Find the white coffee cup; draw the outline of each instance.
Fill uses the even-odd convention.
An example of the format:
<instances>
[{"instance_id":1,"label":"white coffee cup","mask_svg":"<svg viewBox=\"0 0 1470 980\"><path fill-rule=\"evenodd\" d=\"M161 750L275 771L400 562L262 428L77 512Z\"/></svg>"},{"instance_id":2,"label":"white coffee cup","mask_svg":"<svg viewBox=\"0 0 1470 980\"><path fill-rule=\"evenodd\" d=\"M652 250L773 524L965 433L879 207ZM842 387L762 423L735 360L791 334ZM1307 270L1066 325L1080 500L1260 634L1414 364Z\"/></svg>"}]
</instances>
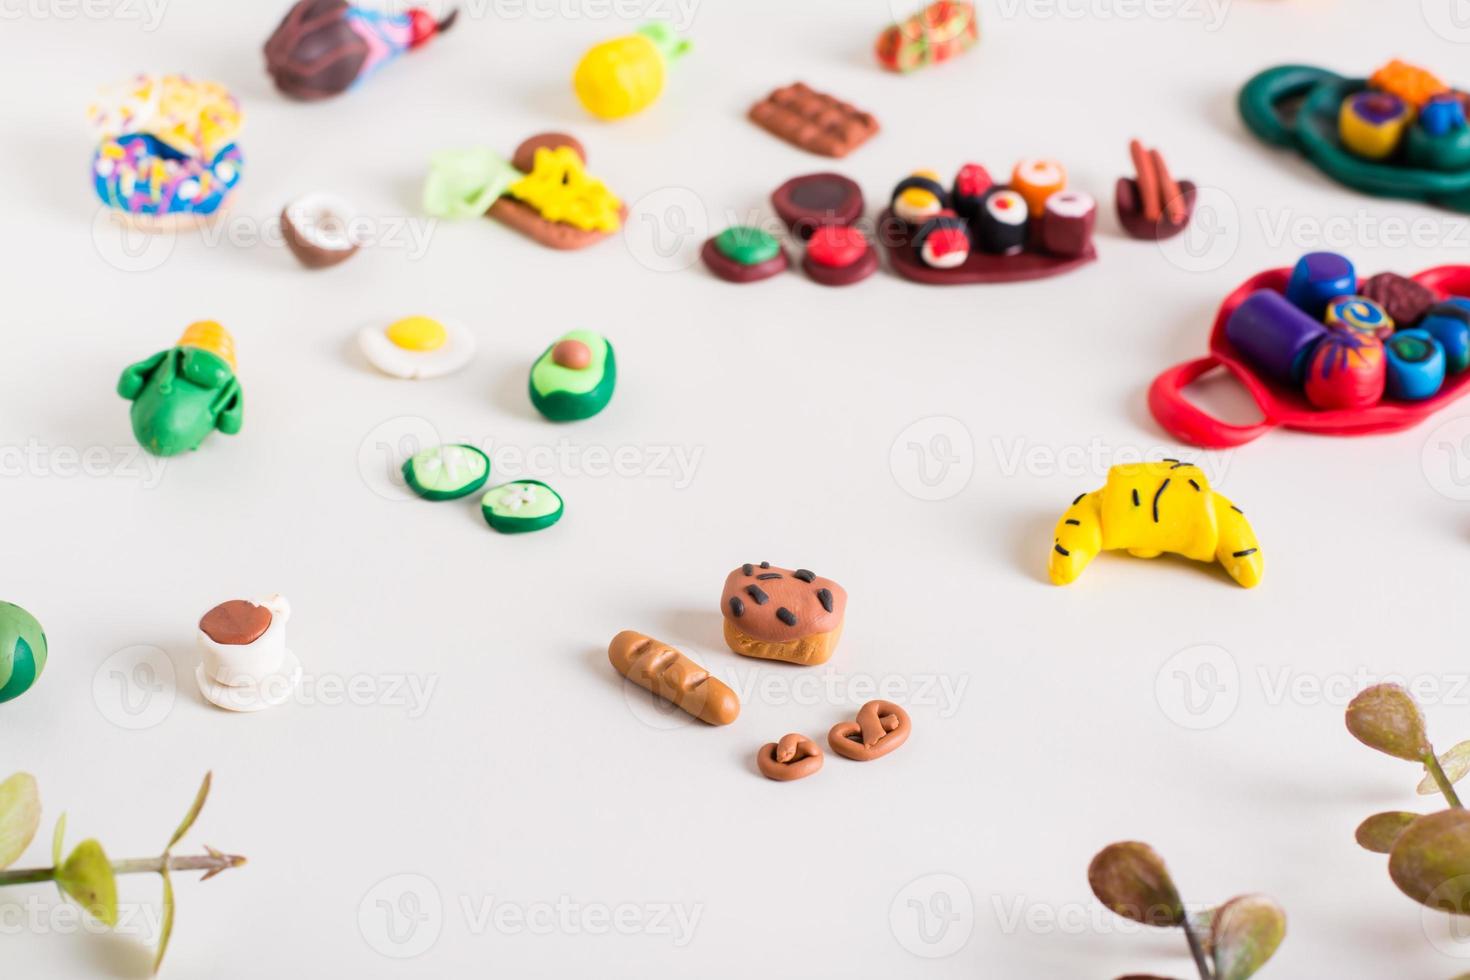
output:
<instances>
[{"instance_id":1,"label":"white coffee cup","mask_svg":"<svg viewBox=\"0 0 1470 980\"><path fill-rule=\"evenodd\" d=\"M197 634L197 644L202 655L204 673L214 683L229 686L258 686L281 673L287 654L285 626L290 616L290 605L282 595L273 594L262 599L246 600L269 611L272 618L267 630L252 642L244 644L222 644L212 639L201 628Z\"/></svg>"}]
</instances>

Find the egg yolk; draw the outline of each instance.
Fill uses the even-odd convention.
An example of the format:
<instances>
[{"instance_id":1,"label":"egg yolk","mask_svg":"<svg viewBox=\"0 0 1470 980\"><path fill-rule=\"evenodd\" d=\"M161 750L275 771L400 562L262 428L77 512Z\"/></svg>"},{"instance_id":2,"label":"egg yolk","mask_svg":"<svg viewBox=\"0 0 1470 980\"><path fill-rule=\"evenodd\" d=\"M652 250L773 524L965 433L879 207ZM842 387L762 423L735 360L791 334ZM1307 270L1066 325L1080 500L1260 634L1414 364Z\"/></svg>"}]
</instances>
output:
<instances>
[{"instance_id":1,"label":"egg yolk","mask_svg":"<svg viewBox=\"0 0 1470 980\"><path fill-rule=\"evenodd\" d=\"M447 342L447 331L441 323L431 318L422 316L413 316L398 321L390 325L386 331L386 336L394 346L406 350L423 352L437 350Z\"/></svg>"}]
</instances>

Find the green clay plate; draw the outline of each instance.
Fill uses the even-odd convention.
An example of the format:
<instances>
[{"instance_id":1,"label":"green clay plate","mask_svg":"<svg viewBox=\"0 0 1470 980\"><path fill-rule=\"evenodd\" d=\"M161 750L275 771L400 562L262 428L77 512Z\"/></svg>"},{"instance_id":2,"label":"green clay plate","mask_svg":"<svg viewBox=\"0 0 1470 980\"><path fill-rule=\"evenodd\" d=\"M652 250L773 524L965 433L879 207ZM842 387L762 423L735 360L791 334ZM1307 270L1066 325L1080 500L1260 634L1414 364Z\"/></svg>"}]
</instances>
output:
<instances>
[{"instance_id":1,"label":"green clay plate","mask_svg":"<svg viewBox=\"0 0 1470 980\"><path fill-rule=\"evenodd\" d=\"M1282 65L1265 70L1248 81L1239 94L1238 107L1246 126L1264 142L1297 150L1330 177L1347 186L1371 195L1420 200L1456 211L1470 212L1470 167L1448 172L1419 168L1399 162L1370 161L1355 155L1342 144L1337 123L1343 100L1367 88L1367 80L1342 77L1323 69L1302 65Z\"/></svg>"},{"instance_id":2,"label":"green clay plate","mask_svg":"<svg viewBox=\"0 0 1470 980\"><path fill-rule=\"evenodd\" d=\"M523 480L500 485L486 492L481 499L482 513L490 527L503 533L521 533L544 529L556 523L563 514L564 506L561 497L546 484L535 480Z\"/></svg>"},{"instance_id":3,"label":"green clay plate","mask_svg":"<svg viewBox=\"0 0 1470 980\"><path fill-rule=\"evenodd\" d=\"M592 331L578 330L567 333L546 349L533 366L530 373L529 390L531 402L546 418L555 421L571 421L589 418L599 413L610 402L616 383L616 362L612 346L602 336ZM562 367L553 361L552 352L556 344L565 340L575 340L586 344L592 356L588 367L578 370Z\"/></svg>"},{"instance_id":4,"label":"green clay plate","mask_svg":"<svg viewBox=\"0 0 1470 980\"><path fill-rule=\"evenodd\" d=\"M461 444L450 444L432 447L417 454L403 464L402 470L406 483L417 494L426 499L436 501L456 499L473 493L486 483L490 473L490 462L486 454L475 447Z\"/></svg>"},{"instance_id":5,"label":"green clay plate","mask_svg":"<svg viewBox=\"0 0 1470 980\"><path fill-rule=\"evenodd\" d=\"M723 255L741 265L749 266L756 265L776 257L780 250L780 245L774 237L758 228L747 226L733 226L721 232L716 238L716 246Z\"/></svg>"}]
</instances>

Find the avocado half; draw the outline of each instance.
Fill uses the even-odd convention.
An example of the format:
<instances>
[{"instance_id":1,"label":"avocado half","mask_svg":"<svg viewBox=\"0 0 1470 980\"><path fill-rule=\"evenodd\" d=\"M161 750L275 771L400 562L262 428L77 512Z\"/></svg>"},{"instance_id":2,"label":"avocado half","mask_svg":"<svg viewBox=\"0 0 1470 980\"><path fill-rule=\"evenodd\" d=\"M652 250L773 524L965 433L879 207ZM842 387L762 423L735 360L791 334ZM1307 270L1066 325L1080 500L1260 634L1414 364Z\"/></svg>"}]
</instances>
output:
<instances>
[{"instance_id":1,"label":"avocado half","mask_svg":"<svg viewBox=\"0 0 1470 980\"><path fill-rule=\"evenodd\" d=\"M487 482L491 468L488 456L476 447L463 444L447 444L432 447L414 455L403 464L402 470L406 484L418 495L428 500L437 501L456 499L475 492Z\"/></svg>"},{"instance_id":2,"label":"avocado half","mask_svg":"<svg viewBox=\"0 0 1470 980\"><path fill-rule=\"evenodd\" d=\"M563 501L553 488L538 480L521 480L499 485L486 492L481 499L482 514L490 527L503 533L520 533L541 530L558 522L564 511Z\"/></svg>"},{"instance_id":3,"label":"avocado half","mask_svg":"<svg viewBox=\"0 0 1470 980\"><path fill-rule=\"evenodd\" d=\"M616 383L616 361L612 345L596 332L579 330L567 333L548 346L532 367L529 380L529 392L532 403L541 414L552 421L572 421L589 418L601 412L611 400ZM565 368L553 362L552 353L557 344L567 339L585 343L592 352L592 363L580 371Z\"/></svg>"}]
</instances>

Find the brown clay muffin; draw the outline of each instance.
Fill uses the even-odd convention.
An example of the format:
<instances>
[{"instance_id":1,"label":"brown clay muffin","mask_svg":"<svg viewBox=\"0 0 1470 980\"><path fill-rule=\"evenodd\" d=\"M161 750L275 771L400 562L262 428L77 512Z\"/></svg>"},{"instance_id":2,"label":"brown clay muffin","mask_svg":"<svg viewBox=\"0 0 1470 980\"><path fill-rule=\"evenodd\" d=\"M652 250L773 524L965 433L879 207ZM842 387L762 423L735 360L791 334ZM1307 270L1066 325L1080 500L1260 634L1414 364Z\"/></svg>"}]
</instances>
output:
<instances>
[{"instance_id":1,"label":"brown clay muffin","mask_svg":"<svg viewBox=\"0 0 1470 980\"><path fill-rule=\"evenodd\" d=\"M805 569L784 569L763 563L742 565L727 576L721 601L725 640L733 651L744 656L785 661L805 665L819 665L830 659L840 637L847 599L844 588Z\"/></svg>"}]
</instances>

